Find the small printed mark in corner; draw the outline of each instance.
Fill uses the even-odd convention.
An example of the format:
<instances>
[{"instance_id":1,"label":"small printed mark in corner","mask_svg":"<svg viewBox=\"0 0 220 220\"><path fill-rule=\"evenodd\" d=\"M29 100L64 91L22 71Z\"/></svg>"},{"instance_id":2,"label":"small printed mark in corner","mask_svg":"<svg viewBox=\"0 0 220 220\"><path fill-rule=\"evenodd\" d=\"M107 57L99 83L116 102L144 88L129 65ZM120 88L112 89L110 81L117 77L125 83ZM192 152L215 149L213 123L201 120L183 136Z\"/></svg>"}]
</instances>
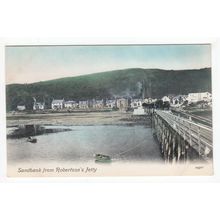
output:
<instances>
[{"instance_id":1,"label":"small printed mark in corner","mask_svg":"<svg viewBox=\"0 0 220 220\"><path fill-rule=\"evenodd\" d=\"M202 166L195 166L196 169L201 169L205 167Z\"/></svg>"}]
</instances>

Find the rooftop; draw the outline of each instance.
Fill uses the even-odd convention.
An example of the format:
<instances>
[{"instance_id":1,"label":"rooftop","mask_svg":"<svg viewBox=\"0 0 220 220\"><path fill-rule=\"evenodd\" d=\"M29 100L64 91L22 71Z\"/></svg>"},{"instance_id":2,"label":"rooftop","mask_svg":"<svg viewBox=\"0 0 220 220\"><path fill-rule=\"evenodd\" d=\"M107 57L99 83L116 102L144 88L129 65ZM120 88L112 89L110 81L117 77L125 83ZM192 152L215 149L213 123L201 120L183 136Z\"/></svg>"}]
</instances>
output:
<instances>
[{"instance_id":1,"label":"rooftop","mask_svg":"<svg viewBox=\"0 0 220 220\"><path fill-rule=\"evenodd\" d=\"M63 103L64 102L63 98L62 100L54 100L53 99L52 104L55 103Z\"/></svg>"}]
</instances>

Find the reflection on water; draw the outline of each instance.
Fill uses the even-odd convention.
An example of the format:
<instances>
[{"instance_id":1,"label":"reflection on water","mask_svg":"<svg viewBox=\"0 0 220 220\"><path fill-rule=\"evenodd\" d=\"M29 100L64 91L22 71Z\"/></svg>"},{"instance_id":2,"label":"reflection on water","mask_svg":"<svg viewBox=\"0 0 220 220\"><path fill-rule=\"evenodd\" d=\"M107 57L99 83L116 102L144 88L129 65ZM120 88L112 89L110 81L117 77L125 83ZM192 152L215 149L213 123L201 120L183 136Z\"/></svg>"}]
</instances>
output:
<instances>
[{"instance_id":1,"label":"reflection on water","mask_svg":"<svg viewBox=\"0 0 220 220\"><path fill-rule=\"evenodd\" d=\"M159 147L152 137L151 129L143 126L106 126L45 126L45 129L53 129L57 128L62 129L62 128L69 129L69 131L57 133L53 133L36 136L37 140L37 144L33 144L26 141L26 138L12 139L7 139L8 147L8 162L10 163L29 162L27 163L36 162L47 162L52 161L56 162L65 161L65 162L72 161L85 161L85 162L93 160L93 154L99 153L111 156L115 160L133 161L140 160L146 161L157 160L161 160Z\"/></svg>"},{"instance_id":2,"label":"reflection on water","mask_svg":"<svg viewBox=\"0 0 220 220\"><path fill-rule=\"evenodd\" d=\"M32 124L28 125L21 125L17 127L17 126L15 127L7 128L7 138L19 138L33 136L45 134L52 133L67 131L68 131L72 130L70 128L55 126L47 126L35 125Z\"/></svg>"}]
</instances>

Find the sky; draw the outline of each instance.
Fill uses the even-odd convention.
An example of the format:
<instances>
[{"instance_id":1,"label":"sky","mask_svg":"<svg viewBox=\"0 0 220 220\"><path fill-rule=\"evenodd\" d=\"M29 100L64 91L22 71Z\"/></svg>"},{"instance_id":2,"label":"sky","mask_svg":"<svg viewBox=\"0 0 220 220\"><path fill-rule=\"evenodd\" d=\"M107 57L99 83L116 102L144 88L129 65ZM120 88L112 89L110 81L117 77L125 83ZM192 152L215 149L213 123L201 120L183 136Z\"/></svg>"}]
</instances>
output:
<instances>
[{"instance_id":1,"label":"sky","mask_svg":"<svg viewBox=\"0 0 220 220\"><path fill-rule=\"evenodd\" d=\"M112 70L131 68L148 68L171 69L177 70L184 69L197 69L207 67L211 67L211 45L119 45L113 45L105 46L97 45L95 46L7 46L5 50L6 60L6 84L17 83L29 83L65 77L82 75Z\"/></svg>"}]
</instances>

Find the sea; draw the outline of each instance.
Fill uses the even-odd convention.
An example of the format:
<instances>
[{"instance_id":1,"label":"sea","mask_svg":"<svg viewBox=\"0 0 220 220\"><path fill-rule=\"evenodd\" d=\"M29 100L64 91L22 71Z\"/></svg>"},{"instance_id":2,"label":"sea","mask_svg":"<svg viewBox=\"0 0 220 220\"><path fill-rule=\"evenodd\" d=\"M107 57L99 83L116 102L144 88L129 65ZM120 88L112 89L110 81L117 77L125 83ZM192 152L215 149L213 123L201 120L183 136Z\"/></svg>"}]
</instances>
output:
<instances>
[{"instance_id":1,"label":"sea","mask_svg":"<svg viewBox=\"0 0 220 220\"><path fill-rule=\"evenodd\" d=\"M30 163L64 162L85 162L94 161L94 154L102 154L110 156L112 160L125 162L140 161L150 162L153 161L162 161L159 146L155 139L153 137L151 128L141 125L105 125L83 126L52 126L44 125L45 129L54 129L58 128L60 130L68 128L69 131L58 132L45 134L34 136L37 140L37 143L33 143L27 142L27 137L19 138L7 138L7 154L8 164ZM7 128L11 132L14 128Z\"/></svg>"}]
</instances>

